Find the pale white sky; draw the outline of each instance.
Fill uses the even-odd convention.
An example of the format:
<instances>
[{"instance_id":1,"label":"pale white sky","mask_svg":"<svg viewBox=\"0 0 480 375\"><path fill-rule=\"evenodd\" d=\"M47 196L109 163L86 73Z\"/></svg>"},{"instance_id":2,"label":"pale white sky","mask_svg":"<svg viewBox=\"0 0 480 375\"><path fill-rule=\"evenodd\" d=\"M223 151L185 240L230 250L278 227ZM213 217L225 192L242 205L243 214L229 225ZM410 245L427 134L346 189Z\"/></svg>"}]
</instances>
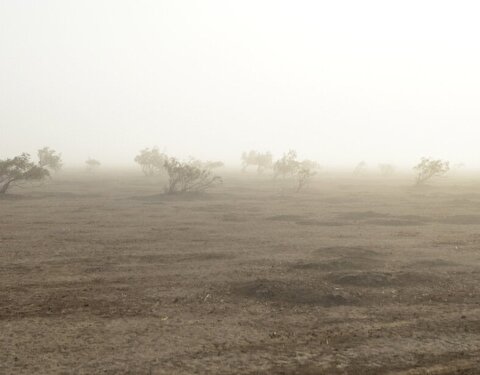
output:
<instances>
[{"instance_id":1,"label":"pale white sky","mask_svg":"<svg viewBox=\"0 0 480 375\"><path fill-rule=\"evenodd\" d=\"M424 155L465 162L469 167L480 167L480 3L476 1L417 0L413 1L199 0L81 0L0 0L0 158L49 145L62 152L66 163L81 163L89 156L100 159L105 164L131 163L138 149L155 145L181 157L191 154L201 158L238 162L240 153L249 149L271 150L277 156L289 148L297 149L301 156L316 159L325 165L355 164L361 160L409 165Z\"/></svg>"}]
</instances>

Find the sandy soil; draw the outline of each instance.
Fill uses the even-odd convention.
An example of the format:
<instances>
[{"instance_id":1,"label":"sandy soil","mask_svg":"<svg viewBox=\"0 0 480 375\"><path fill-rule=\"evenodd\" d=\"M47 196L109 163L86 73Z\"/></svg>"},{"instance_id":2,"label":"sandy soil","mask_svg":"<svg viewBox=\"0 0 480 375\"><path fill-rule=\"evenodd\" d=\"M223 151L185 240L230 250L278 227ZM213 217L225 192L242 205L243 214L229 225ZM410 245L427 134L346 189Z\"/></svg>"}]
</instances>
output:
<instances>
[{"instance_id":1,"label":"sandy soil","mask_svg":"<svg viewBox=\"0 0 480 375\"><path fill-rule=\"evenodd\" d=\"M0 201L0 374L449 374L480 374L480 185L474 182L449 180L427 188L411 188L411 181L362 181L322 178L297 195L270 179L227 177L224 186L204 195L164 197L158 180L131 177L60 177L45 185L14 190Z\"/></svg>"}]
</instances>

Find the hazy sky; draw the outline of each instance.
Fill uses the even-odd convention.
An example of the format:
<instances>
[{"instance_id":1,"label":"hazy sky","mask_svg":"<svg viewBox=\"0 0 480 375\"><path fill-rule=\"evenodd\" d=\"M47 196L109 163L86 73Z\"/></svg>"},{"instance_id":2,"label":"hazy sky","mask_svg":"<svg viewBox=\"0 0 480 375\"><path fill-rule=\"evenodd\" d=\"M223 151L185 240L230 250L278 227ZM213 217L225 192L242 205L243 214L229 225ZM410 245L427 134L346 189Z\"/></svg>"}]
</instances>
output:
<instances>
[{"instance_id":1,"label":"hazy sky","mask_svg":"<svg viewBox=\"0 0 480 375\"><path fill-rule=\"evenodd\" d=\"M385 1L186 0L76 0L0 0L0 158L49 145L62 152L66 163L81 162L91 155L107 164L130 163L139 149L156 145L172 154L238 162L240 151L251 149L270 150L276 155L290 148L297 149L302 156L319 160L323 164L355 164L362 159L371 162L411 163L423 155L440 157L480 168L480 3L476 1Z\"/></svg>"}]
</instances>

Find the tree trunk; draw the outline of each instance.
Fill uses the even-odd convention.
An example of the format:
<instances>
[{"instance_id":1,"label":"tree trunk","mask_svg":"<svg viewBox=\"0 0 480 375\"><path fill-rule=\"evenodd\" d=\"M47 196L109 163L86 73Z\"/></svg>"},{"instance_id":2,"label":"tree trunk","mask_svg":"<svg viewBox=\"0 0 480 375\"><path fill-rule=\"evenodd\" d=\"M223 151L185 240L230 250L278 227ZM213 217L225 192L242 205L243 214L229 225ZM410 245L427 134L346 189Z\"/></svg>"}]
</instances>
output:
<instances>
[{"instance_id":1,"label":"tree trunk","mask_svg":"<svg viewBox=\"0 0 480 375\"><path fill-rule=\"evenodd\" d=\"M12 178L11 180L7 180L1 187L0 190L0 194L2 194L2 195L6 193L10 185L14 180Z\"/></svg>"}]
</instances>

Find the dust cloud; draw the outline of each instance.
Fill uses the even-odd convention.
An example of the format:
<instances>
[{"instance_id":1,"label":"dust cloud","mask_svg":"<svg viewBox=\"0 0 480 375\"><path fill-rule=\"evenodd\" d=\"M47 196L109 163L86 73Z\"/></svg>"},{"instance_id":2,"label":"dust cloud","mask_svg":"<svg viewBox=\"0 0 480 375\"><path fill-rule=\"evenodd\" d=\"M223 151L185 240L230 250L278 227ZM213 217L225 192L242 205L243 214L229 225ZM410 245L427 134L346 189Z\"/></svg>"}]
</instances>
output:
<instances>
[{"instance_id":1,"label":"dust cloud","mask_svg":"<svg viewBox=\"0 0 480 375\"><path fill-rule=\"evenodd\" d=\"M480 362L480 255L479 90L480 84L479 3L471 1L373 1L200 0L178 1L130 0L28 0L0 2L0 374L271 374L275 375L352 374L479 374Z\"/></svg>"}]
</instances>

